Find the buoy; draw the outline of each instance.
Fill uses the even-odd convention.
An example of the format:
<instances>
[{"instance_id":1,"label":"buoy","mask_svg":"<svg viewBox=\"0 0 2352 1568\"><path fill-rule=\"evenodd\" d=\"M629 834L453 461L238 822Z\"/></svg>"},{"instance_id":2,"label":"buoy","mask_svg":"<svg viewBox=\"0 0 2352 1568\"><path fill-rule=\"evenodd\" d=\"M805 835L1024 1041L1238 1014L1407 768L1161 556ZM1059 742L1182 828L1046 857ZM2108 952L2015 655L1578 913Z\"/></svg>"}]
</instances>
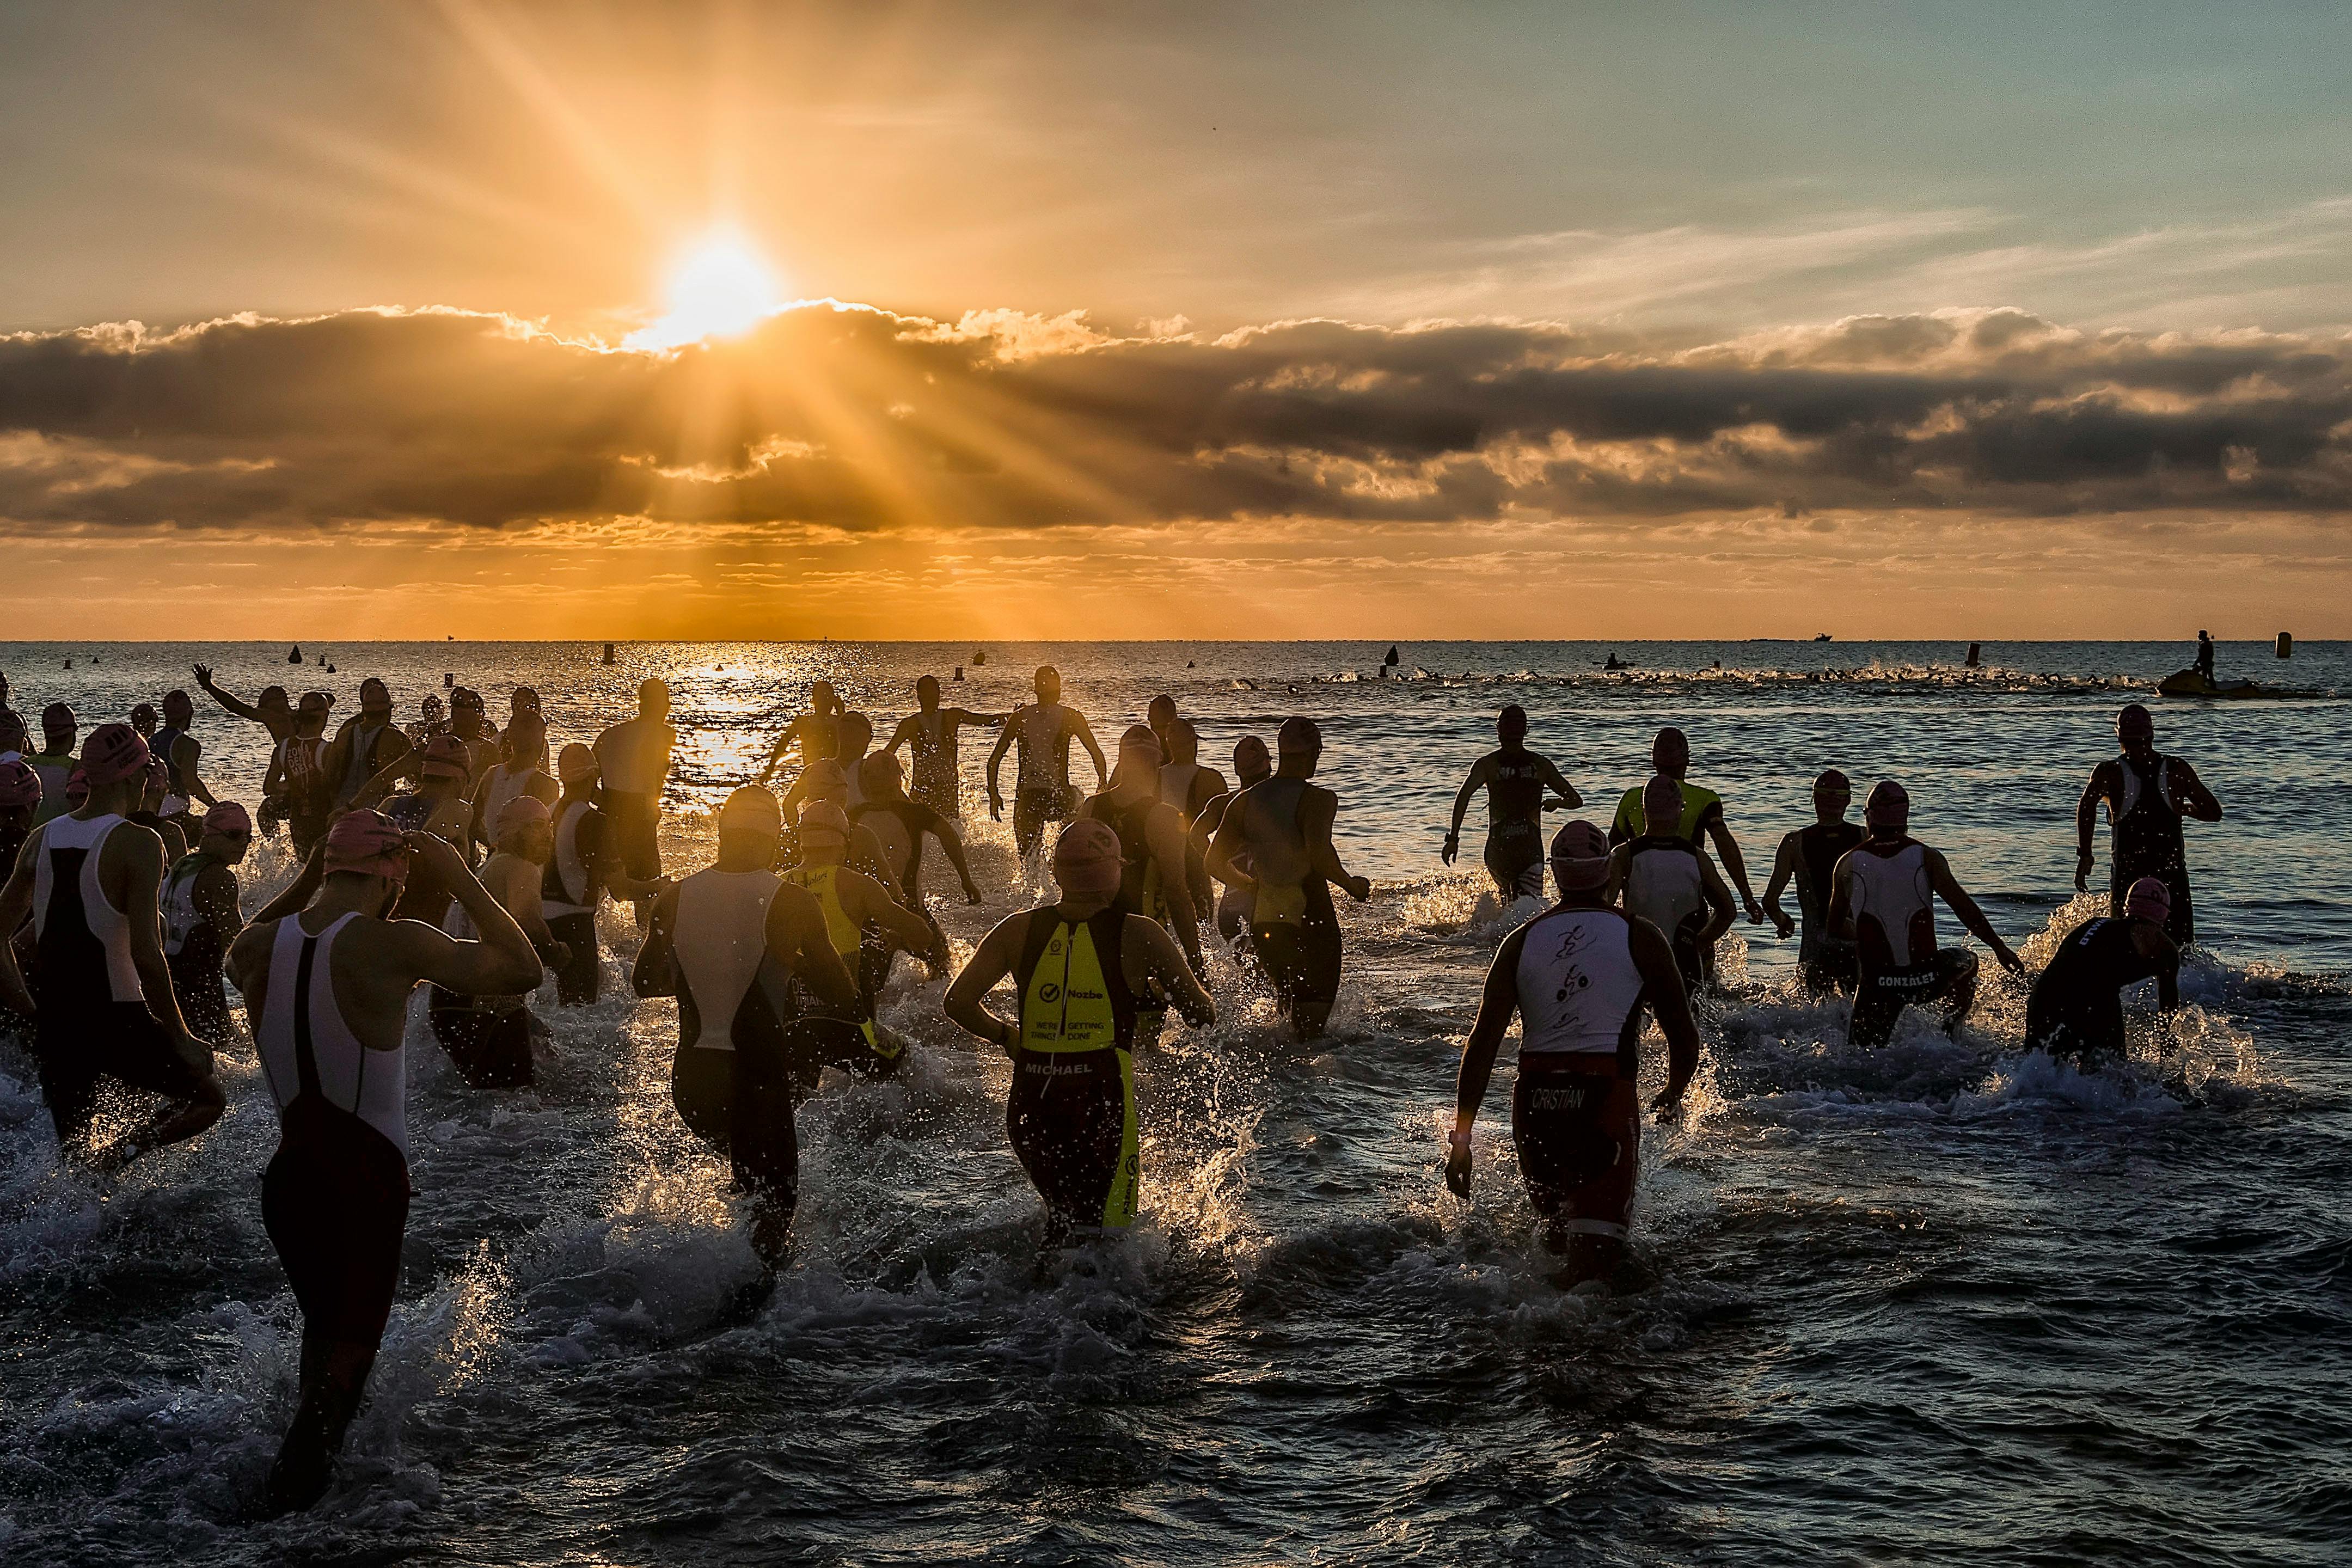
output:
<instances>
[{"instance_id":1,"label":"buoy","mask_svg":"<svg viewBox=\"0 0 2352 1568\"><path fill-rule=\"evenodd\" d=\"M1394 667L1401 663L1399 649L1393 644L1388 650L1383 662L1385 667Z\"/></svg>"},{"instance_id":2,"label":"buoy","mask_svg":"<svg viewBox=\"0 0 2352 1568\"><path fill-rule=\"evenodd\" d=\"M962 682L964 679L964 667L958 666L954 668L952 679L956 682Z\"/></svg>"},{"instance_id":3,"label":"buoy","mask_svg":"<svg viewBox=\"0 0 2352 1568\"><path fill-rule=\"evenodd\" d=\"M445 690L454 689L455 679L453 672L445 672L444 682Z\"/></svg>"},{"instance_id":4,"label":"buoy","mask_svg":"<svg viewBox=\"0 0 2352 1568\"><path fill-rule=\"evenodd\" d=\"M1966 660L1966 667L1971 668L1980 668L1980 644L1972 642L1969 646Z\"/></svg>"},{"instance_id":5,"label":"buoy","mask_svg":"<svg viewBox=\"0 0 2352 1568\"><path fill-rule=\"evenodd\" d=\"M2276 658L2284 659L2291 658L2293 650L2293 639L2291 634L2282 631L2276 635L2275 652Z\"/></svg>"},{"instance_id":6,"label":"buoy","mask_svg":"<svg viewBox=\"0 0 2352 1568\"><path fill-rule=\"evenodd\" d=\"M288 658L288 663L299 665L304 661L299 645L295 645L291 649Z\"/></svg>"},{"instance_id":7,"label":"buoy","mask_svg":"<svg viewBox=\"0 0 2352 1568\"><path fill-rule=\"evenodd\" d=\"M615 664L616 660L614 645L609 641L603 645L602 658L602 664L608 666Z\"/></svg>"},{"instance_id":8,"label":"buoy","mask_svg":"<svg viewBox=\"0 0 2352 1568\"><path fill-rule=\"evenodd\" d=\"M984 667L986 663L986 657L984 649L976 649L971 661L971 665L975 668Z\"/></svg>"}]
</instances>

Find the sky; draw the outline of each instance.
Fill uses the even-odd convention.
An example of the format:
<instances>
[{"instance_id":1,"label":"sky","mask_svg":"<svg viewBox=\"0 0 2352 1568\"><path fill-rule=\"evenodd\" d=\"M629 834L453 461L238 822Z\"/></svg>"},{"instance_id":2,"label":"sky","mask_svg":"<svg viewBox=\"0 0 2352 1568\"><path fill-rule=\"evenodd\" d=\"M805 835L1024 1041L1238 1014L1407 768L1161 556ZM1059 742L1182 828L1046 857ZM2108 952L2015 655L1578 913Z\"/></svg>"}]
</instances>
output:
<instances>
[{"instance_id":1,"label":"sky","mask_svg":"<svg viewBox=\"0 0 2352 1568\"><path fill-rule=\"evenodd\" d=\"M96 612L140 637L175 595L218 637L1811 637L2352 636L2352 9L2183 5L402 5L11 7L0 16L0 613L19 637L82 636ZM672 296L681 263L715 236L773 292L707 339L709 298Z\"/></svg>"}]
</instances>

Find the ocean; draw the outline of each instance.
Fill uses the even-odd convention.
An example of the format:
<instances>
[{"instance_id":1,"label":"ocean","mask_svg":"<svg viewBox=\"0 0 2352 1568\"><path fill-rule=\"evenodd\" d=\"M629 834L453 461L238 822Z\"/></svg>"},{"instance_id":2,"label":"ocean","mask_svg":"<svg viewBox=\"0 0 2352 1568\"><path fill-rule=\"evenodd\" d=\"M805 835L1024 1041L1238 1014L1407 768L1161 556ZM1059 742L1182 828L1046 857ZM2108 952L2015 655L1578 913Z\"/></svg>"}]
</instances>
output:
<instances>
[{"instance_id":1,"label":"ocean","mask_svg":"<svg viewBox=\"0 0 2352 1568\"><path fill-rule=\"evenodd\" d=\"M1343 858L1378 885L1370 904L1344 906L1348 973L1329 1038L1298 1045L1220 956L1216 1026L1179 1029L1139 1060L1145 1219L1121 1242L1041 1259L1039 1206L1004 1142L1007 1063L945 1022L938 984L901 963L882 1013L914 1052L902 1081L827 1081L800 1113L803 1190L791 1264L754 1319L729 1310L756 1267L722 1165L682 1131L667 1093L675 1008L625 994L633 922L606 910L606 999L561 1013L532 1089L471 1092L412 1020L414 1198L399 1304L335 1489L307 1515L251 1518L294 1392L297 1320L258 1211L277 1120L246 1038L223 1043L226 1119L109 1182L62 1169L27 1060L0 1050L0 1562L47 1563L2329 1563L2352 1556L2352 644L2222 644L2221 670L2294 688L2277 700L2200 704L2155 697L2188 644L1990 643L1972 672L1958 644L1407 644L1383 679L1384 644L386 644L309 647L338 667L289 667L285 645L0 644L16 709L70 700L88 727L213 667L230 689L324 684L349 712L362 677L384 677L404 718L452 677L504 713L510 685L540 690L557 745L626 715L644 675L671 682L683 733L664 853L688 870L709 855L709 814L822 677L889 734L918 674L966 667L950 704L1008 708L1049 660L1106 746L1162 691L1200 724L1208 763L1296 711L1322 722ZM2072 891L2074 806L2121 704L2137 699L2225 805L2224 821L2189 828L2200 931L2178 1027L2089 1078L2021 1050L2024 991L1990 966L1979 1013L1954 1039L1914 1014L1882 1050L1848 1048L1843 1003L1808 999L1770 927L1733 927L1687 1116L1645 1131L1633 1261L1615 1288L1558 1289L1546 1270L1507 1140L1509 1047L1481 1119L1473 1199L1454 1199L1438 1174L1456 1057L1508 913L1481 899L1475 805L1459 868L1437 858L1451 797L1507 701L1604 823L1664 722L1690 732L1694 780L1720 791L1758 891L1822 767L1907 784L1914 824L2032 963L2097 902ZM933 900L960 952L1046 886L984 810L979 730L965 734L966 825L987 907ZM222 798L257 799L266 739L196 694L207 780ZM247 862L248 910L290 874L281 839Z\"/></svg>"}]
</instances>

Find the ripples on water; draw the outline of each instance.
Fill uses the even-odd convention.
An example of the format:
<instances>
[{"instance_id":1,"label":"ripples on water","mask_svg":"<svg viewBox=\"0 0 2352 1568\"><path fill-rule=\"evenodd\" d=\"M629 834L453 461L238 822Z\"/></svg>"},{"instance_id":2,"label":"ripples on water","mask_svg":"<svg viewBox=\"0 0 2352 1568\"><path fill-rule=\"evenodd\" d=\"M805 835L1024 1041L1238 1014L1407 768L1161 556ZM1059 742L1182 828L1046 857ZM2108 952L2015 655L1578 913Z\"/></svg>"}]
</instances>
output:
<instances>
[{"instance_id":1,"label":"ripples on water","mask_svg":"<svg viewBox=\"0 0 2352 1568\"><path fill-rule=\"evenodd\" d=\"M1642 773L1650 729L1684 722L1761 881L1819 767L1904 776L1927 837L2031 958L2092 906L2071 900L2071 808L2117 704L2181 661L2174 648L2037 644L1969 676L1949 648L1643 645L1622 678L1578 644L1407 647L1430 679L1376 680L1379 647L999 647L949 700L1002 707L1037 657L1054 658L1105 740L1163 688L1202 719L1211 762L1296 707L1324 717L1349 858L1383 884L1348 921L1351 971L1330 1040L1293 1044L1221 963L1217 1027L1177 1033L1142 1065L1148 1221L1122 1244L1039 1266L1035 1205L1002 1134L1006 1064L971 1050L903 963L884 1018L916 1043L906 1081L826 1085L802 1113L804 1194L795 1261L755 1319L730 1316L753 1263L716 1161L677 1128L666 1092L672 1008L620 996L562 1014L534 1089L474 1094L413 1028L415 1202L402 1299L339 1488L308 1517L246 1523L292 1399L293 1309L259 1222L257 1187L276 1125L247 1043L223 1053L232 1110L203 1140L143 1159L111 1187L62 1173L25 1063L0 1060L0 1557L6 1561L1037 1562L2083 1560L2336 1562L2352 1517L2344 1390L2352 1106L2341 1057L2348 996L2341 650L2305 644L2290 668L2315 697L2158 711L2160 744L2190 756L2231 812L2191 839L2203 934L2175 1026L2137 1035L2132 1062L2088 1078L2019 1052L2023 992L1997 973L1958 1040L1914 1015L1883 1051L1849 1050L1842 1015L1793 987L1786 946L1734 931L1690 1114L1647 1137L1635 1263L1620 1290L1562 1294L1543 1275L1511 1157L1503 1074L1480 1124L1475 1199L1458 1204L1437 1181L1438 1136L1484 964L1510 921L1433 855L1452 793L1500 701L1517 700L1599 818ZM704 812L821 673L890 726L912 674L968 659L970 648L637 647L609 670L577 646L336 649L339 690L383 672L408 707L447 669L491 692L526 678L544 693L560 745L619 711L643 672L671 676L687 732L667 858L690 867L708 852ZM110 717L205 654L240 691L289 672L258 649L0 649L21 708L61 695ZM961 951L1037 889L971 795L984 910L940 906ZM222 795L255 793L259 731L205 712ZM608 992L620 992L635 934L607 912ZM247 879L257 896L289 869L265 846Z\"/></svg>"}]
</instances>

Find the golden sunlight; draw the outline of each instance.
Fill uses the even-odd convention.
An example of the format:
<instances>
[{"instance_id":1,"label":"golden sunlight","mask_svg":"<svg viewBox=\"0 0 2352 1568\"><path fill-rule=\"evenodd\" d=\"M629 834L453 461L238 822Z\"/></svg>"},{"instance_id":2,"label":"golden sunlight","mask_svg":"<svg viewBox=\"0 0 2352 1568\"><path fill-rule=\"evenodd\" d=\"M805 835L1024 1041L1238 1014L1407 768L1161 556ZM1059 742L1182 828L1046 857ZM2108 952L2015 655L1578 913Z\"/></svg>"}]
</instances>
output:
<instances>
[{"instance_id":1,"label":"golden sunlight","mask_svg":"<svg viewBox=\"0 0 2352 1568\"><path fill-rule=\"evenodd\" d=\"M683 254L670 273L667 293L668 311L656 322L625 339L625 346L641 349L668 349L712 337L735 337L750 331L784 304L776 277L765 259L739 234L714 231Z\"/></svg>"}]
</instances>

